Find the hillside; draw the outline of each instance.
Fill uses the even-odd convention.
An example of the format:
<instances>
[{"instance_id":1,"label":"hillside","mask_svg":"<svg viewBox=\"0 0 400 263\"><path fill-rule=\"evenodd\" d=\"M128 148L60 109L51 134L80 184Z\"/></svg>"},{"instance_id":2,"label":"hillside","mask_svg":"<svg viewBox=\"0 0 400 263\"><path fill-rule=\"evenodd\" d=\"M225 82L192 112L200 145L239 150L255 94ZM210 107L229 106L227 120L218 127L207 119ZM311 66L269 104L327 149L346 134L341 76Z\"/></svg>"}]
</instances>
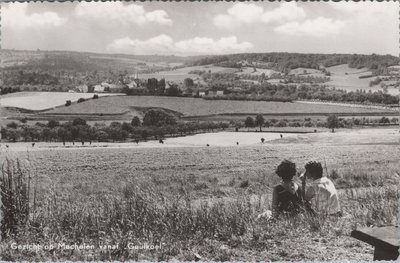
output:
<instances>
[{"instance_id":1,"label":"hillside","mask_svg":"<svg viewBox=\"0 0 400 263\"><path fill-rule=\"evenodd\" d=\"M383 110L355 107L336 105L329 105L321 104L317 105L301 103L267 102L259 101L227 101L207 100L192 98L160 97L152 96L117 96L113 97L106 97L95 100L91 100L81 103L72 105L68 107L61 107L42 113L44 115L50 115L91 114L95 115L106 114L121 114L127 111L143 108L156 107L163 108L182 113L185 117L194 116L205 116L223 114L255 114L259 113L275 115L284 114L315 114L326 115L330 113L337 113L352 114L384 112Z\"/></svg>"},{"instance_id":2,"label":"hillside","mask_svg":"<svg viewBox=\"0 0 400 263\"><path fill-rule=\"evenodd\" d=\"M147 56L141 55L109 54L104 54L84 52L58 51L27 51L5 50L0 50L0 67L9 70L17 69L22 70L36 70L49 71L66 70L79 71L114 70L144 70L153 67L158 67L162 68L167 67L181 65L194 58L184 57L151 55Z\"/></svg>"},{"instance_id":3,"label":"hillside","mask_svg":"<svg viewBox=\"0 0 400 263\"><path fill-rule=\"evenodd\" d=\"M274 52L272 53L247 53L216 56L210 56L196 60L191 65L202 65L213 64L221 66L231 67L254 66L273 69L283 72L298 68L310 68L317 69L334 66L342 64L349 64L350 67L359 69L364 67L376 71L382 71L389 66L399 64L400 58L389 55L378 55L374 54L370 55L346 54L311 54Z\"/></svg>"}]
</instances>

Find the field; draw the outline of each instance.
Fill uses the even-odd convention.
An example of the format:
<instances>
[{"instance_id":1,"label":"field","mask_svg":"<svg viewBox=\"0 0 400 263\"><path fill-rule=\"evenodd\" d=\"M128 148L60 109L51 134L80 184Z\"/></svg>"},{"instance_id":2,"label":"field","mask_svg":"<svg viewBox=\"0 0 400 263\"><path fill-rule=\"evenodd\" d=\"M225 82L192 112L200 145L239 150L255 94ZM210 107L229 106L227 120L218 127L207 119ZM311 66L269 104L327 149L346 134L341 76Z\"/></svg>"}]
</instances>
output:
<instances>
[{"instance_id":1,"label":"field","mask_svg":"<svg viewBox=\"0 0 400 263\"><path fill-rule=\"evenodd\" d=\"M0 107L12 107L34 111L40 111L53 108L65 104L67 99L72 101L70 102L74 102L81 98L92 98L94 94L88 93L78 93L56 92L20 92L16 93L10 94L0 96ZM121 95L121 94L104 93L104 94L98 93L99 97Z\"/></svg>"},{"instance_id":2,"label":"field","mask_svg":"<svg viewBox=\"0 0 400 263\"><path fill-rule=\"evenodd\" d=\"M120 114L128 110L136 107L140 108L145 107L156 107L168 109L181 113L185 116L201 116L221 114L250 114L254 113L273 114L303 114L307 113L316 114L342 113L355 114L378 112L384 112L384 110L352 107L337 105L329 105L321 104L317 105L302 103L267 102L247 101L232 101L208 100L193 98L159 97L145 96L119 96L113 97L101 98L97 100L92 100L67 107L62 107L45 112L44 114L54 115L63 114Z\"/></svg>"},{"instance_id":3,"label":"field","mask_svg":"<svg viewBox=\"0 0 400 263\"><path fill-rule=\"evenodd\" d=\"M207 65L203 66L196 66L179 68L174 70L155 72L157 73L145 74L140 74L139 77L145 79L151 78L155 78L159 79L163 78L167 81L184 82L182 81L186 78L191 78L194 80L198 80L200 79L199 75L195 74L190 74L189 72L197 70L199 71L203 71L215 73L233 73L237 71L237 69L221 67L210 65Z\"/></svg>"},{"instance_id":4,"label":"field","mask_svg":"<svg viewBox=\"0 0 400 263\"><path fill-rule=\"evenodd\" d=\"M325 77L325 74L323 73L319 70L314 69L310 68L298 68L290 70L289 75L297 75L308 76L321 77Z\"/></svg>"},{"instance_id":5,"label":"field","mask_svg":"<svg viewBox=\"0 0 400 263\"><path fill-rule=\"evenodd\" d=\"M255 76L258 76L264 73L265 75L265 76L269 77L274 73L280 73L278 72L270 69L266 69L256 68L256 70L254 73L254 68L252 67L245 67L242 72L238 72L235 74L240 75L247 74Z\"/></svg>"},{"instance_id":6,"label":"field","mask_svg":"<svg viewBox=\"0 0 400 263\"><path fill-rule=\"evenodd\" d=\"M326 68L331 74L330 79L332 80L326 84L334 86L338 89L343 89L349 91L354 91L362 89L367 90L375 91L382 90L379 86L369 87L369 82L374 78L366 78L360 79L359 76L371 75L373 73L365 69L357 69L351 68L347 64L341 65Z\"/></svg>"},{"instance_id":7,"label":"field","mask_svg":"<svg viewBox=\"0 0 400 263\"><path fill-rule=\"evenodd\" d=\"M126 148L40 150L33 152L3 152L12 158L20 157L22 163L38 180L37 210L33 214L32 225L22 229L19 235L4 240L2 247L3 260L128 260L195 260L197 254L204 260L224 261L277 260L371 260L373 251L371 246L349 237L350 231L357 227L397 223L398 190L394 186L399 182L394 173L400 171L398 129L360 130L341 130L335 133L306 134L284 138L263 145L238 147ZM340 218L300 218L289 220L257 221L256 216L270 207L271 187L280 181L274 173L275 166L285 158L295 161L300 171L308 160L320 160L338 188L342 207L346 217ZM15 241L21 243L64 243L109 244L119 243L119 248L104 251L98 248L83 253L57 250L50 251L42 250L36 251L10 250L9 245ZM153 244L161 242L162 250L129 250L125 247L128 242Z\"/></svg>"}]
</instances>

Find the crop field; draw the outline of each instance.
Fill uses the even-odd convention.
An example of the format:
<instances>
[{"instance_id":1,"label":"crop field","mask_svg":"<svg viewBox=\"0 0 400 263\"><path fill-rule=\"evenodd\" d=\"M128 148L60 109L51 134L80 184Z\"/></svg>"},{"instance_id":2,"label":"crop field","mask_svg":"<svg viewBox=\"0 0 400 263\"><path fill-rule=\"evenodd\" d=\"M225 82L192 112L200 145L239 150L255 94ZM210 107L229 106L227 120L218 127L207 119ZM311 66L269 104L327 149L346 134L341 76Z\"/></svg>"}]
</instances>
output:
<instances>
[{"instance_id":1,"label":"crop field","mask_svg":"<svg viewBox=\"0 0 400 263\"><path fill-rule=\"evenodd\" d=\"M56 107L65 104L67 99L72 101L70 102L74 102L81 98L92 98L94 94L90 93L78 93L56 92L20 92L16 93L10 94L0 96L0 107L12 107L35 111L40 111ZM104 94L98 93L99 97L121 95L121 94L104 93Z\"/></svg>"},{"instance_id":2,"label":"crop field","mask_svg":"<svg viewBox=\"0 0 400 263\"><path fill-rule=\"evenodd\" d=\"M373 247L349 237L350 231L356 227L393 223L397 222L398 191L392 189L399 182L394 173L400 171L398 129L340 130L335 133L307 134L289 137L256 146L231 147L137 148L122 148L46 150L11 152L3 151L3 157L19 158L37 180L37 211L34 215L39 224L24 229L22 235L4 240L4 246L23 240L39 243L81 241L90 244L117 242L121 247L108 252L95 249L89 253L75 254L53 251L40 251L32 252L4 249L1 254L9 260L28 259L43 260L47 259L102 260L130 259L139 260L195 260L194 253L198 253L204 260L236 261L241 260L372 260ZM296 162L299 171L309 159L323 162L324 169L338 188L342 207L345 217L320 219L316 221L299 217L295 222L282 220L268 221L256 221L256 215L270 208L271 196L271 187L280 182L273 169L285 158ZM158 251L141 251L123 250L125 242L162 242L163 248ZM132 202L130 207L124 207L127 201Z\"/></svg>"},{"instance_id":3,"label":"crop field","mask_svg":"<svg viewBox=\"0 0 400 263\"><path fill-rule=\"evenodd\" d=\"M334 86L338 89L343 89L349 91L355 91L359 89L375 91L381 90L380 86L369 87L369 82L374 78L365 78L361 79L358 77L373 74L366 69L357 69L351 68L346 64L340 65L327 68L327 71L332 72L330 77L331 81L326 84Z\"/></svg>"},{"instance_id":4,"label":"crop field","mask_svg":"<svg viewBox=\"0 0 400 263\"><path fill-rule=\"evenodd\" d=\"M334 105L324 105L326 104L315 105L304 103L265 102L259 101L242 101L208 100L193 98L161 97L149 96L114 96L87 101L83 103L75 104L68 107L62 107L47 111L43 114L119 114L135 107L156 107L168 109L181 113L185 116L201 116L221 114L244 114L259 113L266 114L270 113L285 114L293 113L297 114L308 113L322 114L337 113L348 113L355 114L375 112L384 112L383 110Z\"/></svg>"}]
</instances>

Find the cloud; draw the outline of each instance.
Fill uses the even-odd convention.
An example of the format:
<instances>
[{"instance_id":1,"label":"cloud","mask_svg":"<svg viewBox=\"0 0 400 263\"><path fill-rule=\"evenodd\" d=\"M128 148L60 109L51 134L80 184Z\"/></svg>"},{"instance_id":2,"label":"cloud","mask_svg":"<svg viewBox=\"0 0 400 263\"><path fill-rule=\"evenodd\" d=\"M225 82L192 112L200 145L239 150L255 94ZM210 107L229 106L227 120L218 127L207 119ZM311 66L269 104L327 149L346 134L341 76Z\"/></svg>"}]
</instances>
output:
<instances>
[{"instance_id":1,"label":"cloud","mask_svg":"<svg viewBox=\"0 0 400 263\"><path fill-rule=\"evenodd\" d=\"M151 22L166 25L172 25L173 21L169 17L166 11L162 10L157 10L150 12L146 12L143 6L135 4L125 4L122 2L81 2L76 6L75 13L78 17L100 21L116 21L120 23L127 24L132 24L130 23L141 25Z\"/></svg>"},{"instance_id":2,"label":"cloud","mask_svg":"<svg viewBox=\"0 0 400 263\"><path fill-rule=\"evenodd\" d=\"M390 13L393 9L397 7L398 9L398 3L394 1L392 2L388 2L384 3L378 2L329 2L329 5L333 8L339 11L346 13L354 14L354 13L366 15L376 14L380 13L381 14Z\"/></svg>"},{"instance_id":3,"label":"cloud","mask_svg":"<svg viewBox=\"0 0 400 263\"><path fill-rule=\"evenodd\" d=\"M330 18L320 17L312 20L306 20L300 23L298 22L289 22L285 24L275 27L274 31L280 33L292 36L297 36L295 35L304 36L312 36L319 37L328 36L333 34L337 34L344 28L345 22L338 20L334 20Z\"/></svg>"},{"instance_id":4,"label":"cloud","mask_svg":"<svg viewBox=\"0 0 400 263\"><path fill-rule=\"evenodd\" d=\"M284 3L280 5L281 6L269 12L265 12L262 16L261 19L264 23L277 22L279 23L287 21L291 21L305 18L306 16L304 9L297 6L298 5L294 2L289 2L291 3Z\"/></svg>"},{"instance_id":5,"label":"cloud","mask_svg":"<svg viewBox=\"0 0 400 263\"><path fill-rule=\"evenodd\" d=\"M5 27L9 27L13 29L22 29L41 28L45 28L58 27L62 25L66 22L66 19L61 17L55 12L50 12L36 13L28 14L27 11L28 3L9 3L8 6L3 7L2 12L2 23Z\"/></svg>"},{"instance_id":6,"label":"cloud","mask_svg":"<svg viewBox=\"0 0 400 263\"><path fill-rule=\"evenodd\" d=\"M363 26L378 24L384 25L385 24L391 24L392 21L398 20L399 8L399 4L395 1L390 2L330 2L329 5L334 9L342 13L345 18L350 21L349 23L353 24L356 22Z\"/></svg>"},{"instance_id":7,"label":"cloud","mask_svg":"<svg viewBox=\"0 0 400 263\"><path fill-rule=\"evenodd\" d=\"M270 11L264 11L264 8L252 3L251 4L243 3L237 3L232 7L227 10L227 14L219 14L214 17L213 21L215 26L225 29L232 29L244 24L247 25L258 23L264 23L264 24L284 22L300 19L305 17L305 11L294 2L287 2L279 4L280 6Z\"/></svg>"},{"instance_id":8,"label":"cloud","mask_svg":"<svg viewBox=\"0 0 400 263\"><path fill-rule=\"evenodd\" d=\"M217 40L211 38L201 37L197 37L190 39L178 41L174 41L170 36L164 34L145 40L132 39L128 37L115 40L108 46L108 51L138 54L204 54L223 53L242 52L252 48L253 44L246 42L239 43L235 36L227 37L223 37Z\"/></svg>"}]
</instances>

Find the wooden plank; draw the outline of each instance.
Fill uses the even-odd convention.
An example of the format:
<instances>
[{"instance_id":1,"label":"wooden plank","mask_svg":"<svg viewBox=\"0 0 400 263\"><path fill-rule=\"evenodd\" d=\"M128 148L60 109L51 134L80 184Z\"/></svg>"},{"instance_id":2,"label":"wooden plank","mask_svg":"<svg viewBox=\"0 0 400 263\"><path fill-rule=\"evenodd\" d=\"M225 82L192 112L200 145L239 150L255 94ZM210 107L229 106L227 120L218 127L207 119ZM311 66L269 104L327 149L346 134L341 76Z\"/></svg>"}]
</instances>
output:
<instances>
[{"instance_id":1,"label":"wooden plank","mask_svg":"<svg viewBox=\"0 0 400 263\"><path fill-rule=\"evenodd\" d=\"M398 250L400 246L400 229L396 226L389 226L387 227L381 227L363 228L352 231L351 236L357 239L367 243L376 247L380 247L384 248L388 250Z\"/></svg>"}]
</instances>

